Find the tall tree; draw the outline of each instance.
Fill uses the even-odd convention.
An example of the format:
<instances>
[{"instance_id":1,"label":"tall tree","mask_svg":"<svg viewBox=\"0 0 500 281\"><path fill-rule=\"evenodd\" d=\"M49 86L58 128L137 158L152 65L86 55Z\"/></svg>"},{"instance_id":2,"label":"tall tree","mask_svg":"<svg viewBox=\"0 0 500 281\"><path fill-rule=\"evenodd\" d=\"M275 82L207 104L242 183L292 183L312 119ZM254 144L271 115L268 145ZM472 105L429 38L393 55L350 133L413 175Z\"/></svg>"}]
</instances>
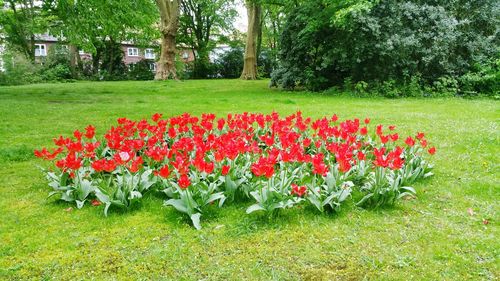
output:
<instances>
[{"instance_id":1,"label":"tall tree","mask_svg":"<svg viewBox=\"0 0 500 281\"><path fill-rule=\"evenodd\" d=\"M244 59L244 65L242 73L240 78L246 80L256 80L258 76L257 69L257 38L261 32L261 14L262 8L260 3L256 0L246 0L245 5L247 10L248 20L247 38L246 41Z\"/></svg>"},{"instance_id":2,"label":"tall tree","mask_svg":"<svg viewBox=\"0 0 500 281\"><path fill-rule=\"evenodd\" d=\"M209 63L209 54L220 40L222 36L233 28L232 23L237 13L235 9L233 0L183 0L181 3L180 33L180 42L190 47L195 55L194 70L194 78L206 78L208 73Z\"/></svg>"},{"instance_id":3,"label":"tall tree","mask_svg":"<svg viewBox=\"0 0 500 281\"><path fill-rule=\"evenodd\" d=\"M160 13L160 22L161 44L161 52L157 70L155 77L155 80L177 79L175 62L176 46L176 39L179 22L180 0L155 0Z\"/></svg>"},{"instance_id":4,"label":"tall tree","mask_svg":"<svg viewBox=\"0 0 500 281\"><path fill-rule=\"evenodd\" d=\"M112 46L118 44L123 41L132 41L137 44L147 46L153 39L157 37L157 32L153 26L157 20L158 16L154 3L150 0L123 1L119 0L45 0L43 6L47 16L51 17L50 33L58 36L69 44L74 58L79 57L75 54L77 48L83 49L92 54L93 65L93 69L96 74L99 68L103 54L106 50L106 46ZM113 71L112 66L108 65L107 71ZM111 52L115 52L118 48L112 47Z\"/></svg>"},{"instance_id":5,"label":"tall tree","mask_svg":"<svg viewBox=\"0 0 500 281\"><path fill-rule=\"evenodd\" d=\"M40 4L39 6L35 0L9 0L5 1L0 1L0 34L3 33L5 37L4 39L9 46L25 55L29 60L34 61L35 59L35 44L36 34L44 31L47 27L47 19L42 16Z\"/></svg>"}]
</instances>

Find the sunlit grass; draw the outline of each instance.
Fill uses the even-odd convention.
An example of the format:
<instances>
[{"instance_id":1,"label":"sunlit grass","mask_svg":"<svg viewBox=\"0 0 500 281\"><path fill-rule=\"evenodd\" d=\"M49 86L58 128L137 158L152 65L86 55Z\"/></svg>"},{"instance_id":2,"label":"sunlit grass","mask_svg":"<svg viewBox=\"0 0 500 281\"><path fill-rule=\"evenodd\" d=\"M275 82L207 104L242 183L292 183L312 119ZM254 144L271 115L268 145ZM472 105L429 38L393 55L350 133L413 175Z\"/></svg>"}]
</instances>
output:
<instances>
[{"instance_id":1,"label":"sunlit grass","mask_svg":"<svg viewBox=\"0 0 500 281\"><path fill-rule=\"evenodd\" d=\"M45 84L15 87L0 87L0 179L0 279L15 280L23 279L48 280L102 279L131 280L143 279L196 280L281 280L285 279L340 280L376 279L393 280L438 280L499 279L498 199L500 195L500 130L500 102L490 100L432 99L362 99L341 95L286 92L267 88L268 81L206 80L179 82L90 82L67 84ZM434 160L436 177L416 184L419 199L406 201L391 209L367 211L348 204L339 214L321 215L310 209L287 210L273 222L257 215L245 215L246 203L229 205L204 218L203 229L197 232L177 211L162 206L162 199L156 194L148 195L140 207L128 213L112 213L107 218L102 215L102 207L86 207L80 210L65 211L71 205L46 198L49 189L37 165L47 165L32 157L29 152L36 148L52 145L52 138L93 123L101 134L121 116L138 119L160 112L170 116L187 112L194 114L209 112L220 114L246 111L288 114L300 109L306 116L319 117L336 113L342 118L370 117L373 123L395 124L402 135L422 131L438 150ZM473 209L474 215L468 213L468 208Z\"/></svg>"}]
</instances>

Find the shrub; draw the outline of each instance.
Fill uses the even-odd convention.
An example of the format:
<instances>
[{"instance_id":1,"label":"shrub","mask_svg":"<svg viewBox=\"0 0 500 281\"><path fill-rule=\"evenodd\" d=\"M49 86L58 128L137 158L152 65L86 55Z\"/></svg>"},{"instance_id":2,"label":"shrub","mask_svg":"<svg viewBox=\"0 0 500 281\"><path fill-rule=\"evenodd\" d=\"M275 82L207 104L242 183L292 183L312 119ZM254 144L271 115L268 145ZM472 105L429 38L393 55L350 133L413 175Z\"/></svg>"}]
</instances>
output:
<instances>
[{"instance_id":1,"label":"shrub","mask_svg":"<svg viewBox=\"0 0 500 281\"><path fill-rule=\"evenodd\" d=\"M39 73L41 66L33 63L27 59L22 55L16 52L6 52L3 56L4 65L5 71L0 73L0 85L18 85L41 82L42 80Z\"/></svg>"},{"instance_id":2,"label":"shrub","mask_svg":"<svg viewBox=\"0 0 500 281\"><path fill-rule=\"evenodd\" d=\"M485 96L489 96L499 98L500 88L500 58L495 58L484 64L480 64L476 65L474 69L466 74L459 78L459 95L467 97L472 97L484 95Z\"/></svg>"},{"instance_id":3,"label":"shrub","mask_svg":"<svg viewBox=\"0 0 500 281\"><path fill-rule=\"evenodd\" d=\"M129 65L129 71L127 75L129 80L153 80L154 78L154 73L151 69L151 64L155 63L154 62L150 60L146 60L144 59L134 64Z\"/></svg>"},{"instance_id":4,"label":"shrub","mask_svg":"<svg viewBox=\"0 0 500 281\"><path fill-rule=\"evenodd\" d=\"M495 1L397 1L393 0L371 1L349 1L314 0L303 2L295 7L288 16L280 39L279 66L272 76L273 84L289 89L299 85L315 91L341 85L349 77L354 85L360 81L378 84L377 88L389 90L382 95L391 97L406 96L406 93L398 89L411 83L412 77L418 77L422 89L426 86L430 87L432 94L455 95L459 92L459 80L461 76L473 70L476 65L492 59L496 55L499 41L498 30L500 9ZM470 92L476 87L484 87L476 83L480 76L469 75L462 82ZM483 80L488 85L495 80ZM490 91L489 86L484 85L486 91Z\"/></svg>"},{"instance_id":5,"label":"shrub","mask_svg":"<svg viewBox=\"0 0 500 281\"><path fill-rule=\"evenodd\" d=\"M236 78L240 77L243 66L243 49L239 47L234 47L220 56L215 62L216 67L218 76L222 78Z\"/></svg>"}]
</instances>

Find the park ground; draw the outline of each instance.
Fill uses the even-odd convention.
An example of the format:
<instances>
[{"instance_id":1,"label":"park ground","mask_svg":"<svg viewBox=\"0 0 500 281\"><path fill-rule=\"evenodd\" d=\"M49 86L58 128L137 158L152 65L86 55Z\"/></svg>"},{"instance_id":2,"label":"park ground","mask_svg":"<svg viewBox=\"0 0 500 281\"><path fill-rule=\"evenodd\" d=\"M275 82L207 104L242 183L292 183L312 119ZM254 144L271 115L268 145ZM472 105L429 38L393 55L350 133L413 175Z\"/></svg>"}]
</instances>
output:
<instances>
[{"instance_id":1,"label":"park ground","mask_svg":"<svg viewBox=\"0 0 500 281\"><path fill-rule=\"evenodd\" d=\"M202 80L179 82L84 82L60 84L45 84L0 88L0 280L78 280L83 279L106 280L441 280L498 280L500 276L499 202L500 194L500 102L488 99L470 100L456 98L438 99L406 99L356 98L345 94L325 93L288 92L267 88L268 81ZM94 124L100 134L116 123L117 117L146 118L157 112L170 116L187 112L197 115L206 112L219 114L253 112L289 114L298 110L307 116L320 117L336 113L342 118L371 118L373 123L396 125L401 135L424 131L428 139L439 150L432 160L435 164L435 177L415 184L418 195L416 199L402 201L396 207L379 210L363 210L349 203L337 214L321 215L309 209L286 210L275 221L268 221L257 214L245 215L246 204L229 205L204 218L203 230L197 231L171 207L164 207L158 195L149 194L140 207L126 213L113 212L104 218L102 207L87 206L80 210L66 211L73 205L46 198L49 188L38 166L48 166L31 155L34 149L52 145L52 138Z\"/></svg>"}]
</instances>

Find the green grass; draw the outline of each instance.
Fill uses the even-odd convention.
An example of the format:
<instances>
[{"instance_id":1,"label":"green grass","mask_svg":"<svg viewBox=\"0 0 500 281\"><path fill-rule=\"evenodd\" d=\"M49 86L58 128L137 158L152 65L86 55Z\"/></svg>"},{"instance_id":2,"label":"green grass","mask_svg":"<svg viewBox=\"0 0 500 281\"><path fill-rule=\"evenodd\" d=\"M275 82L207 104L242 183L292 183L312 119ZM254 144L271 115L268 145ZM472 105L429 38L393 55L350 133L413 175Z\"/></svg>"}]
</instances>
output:
<instances>
[{"instance_id":1,"label":"green grass","mask_svg":"<svg viewBox=\"0 0 500 281\"><path fill-rule=\"evenodd\" d=\"M71 280L85 279L108 280L166 279L171 280L409 280L492 280L500 278L499 208L500 102L491 100L434 99L373 99L300 92L284 92L267 88L267 81L214 80L159 83L155 82L113 82L33 85L16 87L0 87L0 193L0 279ZM300 109L305 115L316 117L337 113L341 118L372 117L372 123L395 124L403 135L424 130L429 140L438 147L438 152L434 159L436 176L416 185L419 198L402 202L394 208L374 211L356 208L350 203L337 215L321 215L309 209L286 210L276 221L269 222L257 215L245 215L246 204L229 205L205 217L202 231L197 231L175 210L162 206L162 200L153 194L147 197L139 208L127 213L112 212L108 218L103 216L102 207L87 206L81 210L65 211L71 205L46 198L49 189L37 165L47 165L30 155L33 149L52 145L52 138L93 123L101 134L119 117L142 118L159 111L169 116L187 112L194 114L213 112L219 114L248 111L268 113L274 110L284 115ZM474 209L474 216L468 215L467 208Z\"/></svg>"}]
</instances>

